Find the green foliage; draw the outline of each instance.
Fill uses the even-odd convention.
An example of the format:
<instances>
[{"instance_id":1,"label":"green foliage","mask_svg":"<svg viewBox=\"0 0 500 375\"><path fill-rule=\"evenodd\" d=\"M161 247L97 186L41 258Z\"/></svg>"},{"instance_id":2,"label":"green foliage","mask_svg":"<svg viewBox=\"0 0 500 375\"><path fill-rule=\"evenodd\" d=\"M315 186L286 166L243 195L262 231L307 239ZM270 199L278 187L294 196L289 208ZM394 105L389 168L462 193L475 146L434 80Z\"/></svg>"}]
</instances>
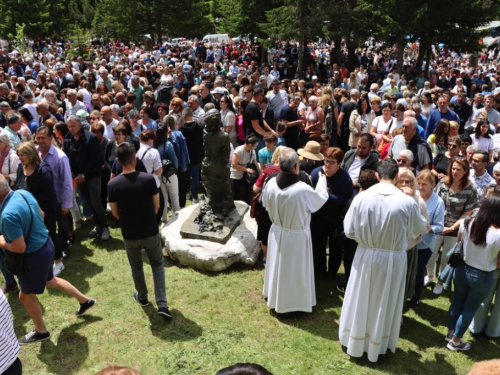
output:
<instances>
[{"instance_id":1,"label":"green foliage","mask_svg":"<svg viewBox=\"0 0 500 375\"><path fill-rule=\"evenodd\" d=\"M16 35L9 34L9 39L14 40L14 43L18 51L22 54L28 50L28 46L26 42L26 36L24 32L26 26L23 22L23 24L17 24L16 27Z\"/></svg>"}]
</instances>

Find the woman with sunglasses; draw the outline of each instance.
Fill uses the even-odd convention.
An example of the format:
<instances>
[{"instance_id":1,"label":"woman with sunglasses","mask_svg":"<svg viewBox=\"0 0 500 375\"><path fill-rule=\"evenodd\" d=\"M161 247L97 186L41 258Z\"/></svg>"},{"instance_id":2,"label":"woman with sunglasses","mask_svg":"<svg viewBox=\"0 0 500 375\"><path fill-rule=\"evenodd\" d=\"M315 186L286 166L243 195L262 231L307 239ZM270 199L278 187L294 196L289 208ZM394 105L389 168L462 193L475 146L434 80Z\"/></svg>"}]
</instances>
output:
<instances>
[{"instance_id":1,"label":"woman with sunglasses","mask_svg":"<svg viewBox=\"0 0 500 375\"><path fill-rule=\"evenodd\" d=\"M182 112L183 108L183 103L182 99L178 98L173 98L170 103L171 112L170 110L169 115L175 118L176 119L175 126L175 130L179 129L183 122Z\"/></svg>"},{"instance_id":2,"label":"woman with sunglasses","mask_svg":"<svg viewBox=\"0 0 500 375\"><path fill-rule=\"evenodd\" d=\"M446 177L450 161L458 157L459 157L459 153L462 142L460 137L451 137L448 141L448 151L438 153L433 160L432 170L432 174L436 177L438 181Z\"/></svg>"}]
</instances>

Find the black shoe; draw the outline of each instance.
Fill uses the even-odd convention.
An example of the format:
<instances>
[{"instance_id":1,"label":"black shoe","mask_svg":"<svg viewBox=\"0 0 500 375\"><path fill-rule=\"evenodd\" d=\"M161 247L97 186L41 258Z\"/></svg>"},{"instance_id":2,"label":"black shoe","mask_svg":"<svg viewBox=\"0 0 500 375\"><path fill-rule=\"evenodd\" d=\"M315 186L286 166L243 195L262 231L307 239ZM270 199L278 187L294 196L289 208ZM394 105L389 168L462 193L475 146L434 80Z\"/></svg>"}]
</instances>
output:
<instances>
[{"instance_id":1,"label":"black shoe","mask_svg":"<svg viewBox=\"0 0 500 375\"><path fill-rule=\"evenodd\" d=\"M135 292L133 296L134 300L140 304L140 305L144 307L149 305L149 302L147 298L141 299L139 298L138 293L139 292Z\"/></svg>"},{"instance_id":2,"label":"black shoe","mask_svg":"<svg viewBox=\"0 0 500 375\"><path fill-rule=\"evenodd\" d=\"M35 330L32 330L31 332L22 337L18 340L18 343L22 345L25 344L33 343L46 340L50 338L50 334L48 331L44 333L40 333Z\"/></svg>"},{"instance_id":3,"label":"black shoe","mask_svg":"<svg viewBox=\"0 0 500 375\"><path fill-rule=\"evenodd\" d=\"M75 234L71 235L70 236L69 234L68 239L67 241L68 245L73 245L75 241Z\"/></svg>"},{"instance_id":4,"label":"black shoe","mask_svg":"<svg viewBox=\"0 0 500 375\"><path fill-rule=\"evenodd\" d=\"M408 304L409 304L409 306L413 308L417 307L420 302L420 301L419 297L418 297L414 295L413 295L411 299Z\"/></svg>"},{"instance_id":5,"label":"black shoe","mask_svg":"<svg viewBox=\"0 0 500 375\"><path fill-rule=\"evenodd\" d=\"M337 285L337 289L340 293L344 294L346 289L346 284L341 284L343 285Z\"/></svg>"},{"instance_id":6,"label":"black shoe","mask_svg":"<svg viewBox=\"0 0 500 375\"><path fill-rule=\"evenodd\" d=\"M71 254L70 253L69 247L68 249L63 250L62 253L62 258L66 260L67 259L69 259Z\"/></svg>"},{"instance_id":7,"label":"black shoe","mask_svg":"<svg viewBox=\"0 0 500 375\"><path fill-rule=\"evenodd\" d=\"M91 298L89 298L85 303L81 304L80 304L79 308L75 314L76 315L81 315L87 311L87 310L95 305L96 301L95 299Z\"/></svg>"},{"instance_id":8,"label":"black shoe","mask_svg":"<svg viewBox=\"0 0 500 375\"><path fill-rule=\"evenodd\" d=\"M160 307L159 309L158 307L157 314L160 316L162 316L169 319L173 318L173 317L171 313L168 308L169 307Z\"/></svg>"}]
</instances>

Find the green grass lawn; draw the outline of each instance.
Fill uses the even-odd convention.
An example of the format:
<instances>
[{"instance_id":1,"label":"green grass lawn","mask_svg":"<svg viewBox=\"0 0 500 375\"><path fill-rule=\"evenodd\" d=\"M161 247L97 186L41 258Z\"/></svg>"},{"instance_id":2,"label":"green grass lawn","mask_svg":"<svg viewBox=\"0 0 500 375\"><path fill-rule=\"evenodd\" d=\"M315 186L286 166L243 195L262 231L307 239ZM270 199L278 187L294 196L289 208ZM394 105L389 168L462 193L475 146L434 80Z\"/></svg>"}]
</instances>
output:
<instances>
[{"instance_id":1,"label":"green grass lawn","mask_svg":"<svg viewBox=\"0 0 500 375\"><path fill-rule=\"evenodd\" d=\"M278 319L270 313L261 294L264 270L260 262L254 267L236 266L225 272L212 274L181 267L170 260L165 260L168 301L175 319L167 321L157 315L155 306L142 307L132 299L134 288L119 229L111 229L112 239L106 242L84 238L83 234L90 230L90 224L86 224L77 234L77 243L73 245L71 258L64 263L66 267L61 276L74 284L84 293L97 299L97 305L82 317L76 317L77 302L52 289L40 296L46 324L52 335L50 341L24 346L20 353L25 375L61 374L92 374L109 365L117 364L135 368L144 375L167 374L215 374L218 369L239 362L254 362L263 365L276 375L309 374L467 374L473 362L500 357L499 340L490 340L483 336L471 337L468 332L464 338L472 344L470 352L458 353L449 351L445 346L446 323L451 294L446 292L437 298L427 288L422 302L416 310L406 310L396 353L380 356L378 363L371 363L365 358L351 359L338 341L338 326L343 296L336 291L335 282L319 280L317 284L317 304L312 313L298 318ZM16 335L21 336L34 328L15 293L8 296L14 314ZM145 271L150 293L150 300L154 300L151 269L146 263Z\"/></svg>"}]
</instances>

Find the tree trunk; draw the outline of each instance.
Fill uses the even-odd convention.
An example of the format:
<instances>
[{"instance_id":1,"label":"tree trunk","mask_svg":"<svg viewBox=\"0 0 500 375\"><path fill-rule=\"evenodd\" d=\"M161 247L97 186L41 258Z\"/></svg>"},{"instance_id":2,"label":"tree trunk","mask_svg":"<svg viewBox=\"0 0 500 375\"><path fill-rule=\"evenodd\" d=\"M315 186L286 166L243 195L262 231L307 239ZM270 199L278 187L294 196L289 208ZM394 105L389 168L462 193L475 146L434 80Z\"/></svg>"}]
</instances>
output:
<instances>
[{"instance_id":1,"label":"tree trunk","mask_svg":"<svg viewBox=\"0 0 500 375\"><path fill-rule=\"evenodd\" d=\"M298 69L301 74L305 69L305 61L307 49L307 39L305 33L306 19L305 21L306 16L305 12L306 8L305 0L300 0L299 7L299 48L298 52L299 54Z\"/></svg>"},{"instance_id":2,"label":"tree trunk","mask_svg":"<svg viewBox=\"0 0 500 375\"><path fill-rule=\"evenodd\" d=\"M427 43L428 38L426 36L422 36L420 43L418 56L417 63L417 67L416 65L417 71L417 76L419 76L421 71L422 71L422 65L424 60L424 56L426 51Z\"/></svg>"},{"instance_id":3,"label":"tree trunk","mask_svg":"<svg viewBox=\"0 0 500 375\"><path fill-rule=\"evenodd\" d=\"M429 39L426 46L426 55L425 59L426 63L426 75L427 73L428 75L431 62L432 52L432 43L430 39Z\"/></svg>"},{"instance_id":4,"label":"tree trunk","mask_svg":"<svg viewBox=\"0 0 500 375\"><path fill-rule=\"evenodd\" d=\"M333 61L338 65L336 66L340 66L341 62L342 51L341 47L342 43L342 38L341 36L334 38L334 59L331 61Z\"/></svg>"},{"instance_id":5,"label":"tree trunk","mask_svg":"<svg viewBox=\"0 0 500 375\"><path fill-rule=\"evenodd\" d=\"M347 68L349 72L354 72L355 68L355 64L357 60L355 52L356 52L357 45L353 41L346 39L346 44L348 51L348 58L347 56L348 63Z\"/></svg>"},{"instance_id":6,"label":"tree trunk","mask_svg":"<svg viewBox=\"0 0 500 375\"><path fill-rule=\"evenodd\" d=\"M397 40L398 40L397 45L398 49L397 58L397 70L398 74L402 75L403 65L403 59L405 43L404 38L404 34L400 34Z\"/></svg>"}]
</instances>

